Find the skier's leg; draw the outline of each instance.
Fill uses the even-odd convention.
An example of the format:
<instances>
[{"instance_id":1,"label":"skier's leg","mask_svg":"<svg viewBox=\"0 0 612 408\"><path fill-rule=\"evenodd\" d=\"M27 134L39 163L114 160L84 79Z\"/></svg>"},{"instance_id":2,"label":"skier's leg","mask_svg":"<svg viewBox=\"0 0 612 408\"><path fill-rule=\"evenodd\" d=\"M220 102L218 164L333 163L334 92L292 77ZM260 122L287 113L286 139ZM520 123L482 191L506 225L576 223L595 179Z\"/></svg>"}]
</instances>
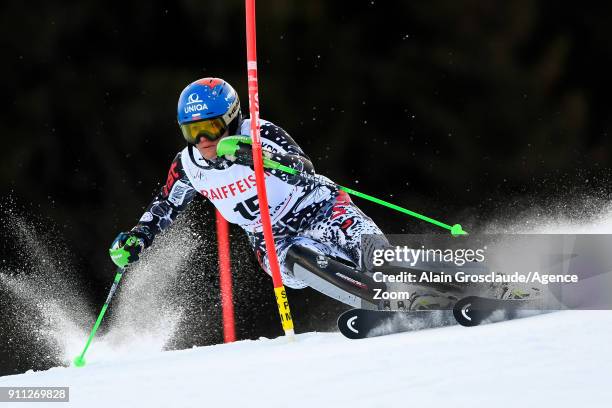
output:
<instances>
[{"instance_id":1,"label":"skier's leg","mask_svg":"<svg viewBox=\"0 0 612 408\"><path fill-rule=\"evenodd\" d=\"M398 293L404 291L411 294L408 300L393 300L380 298L381 291L374 297L363 298L375 304L381 309L428 308L447 308L452 306L457 299L459 294L454 288L441 288L402 284L375 282L372 278L373 268L373 250L391 248L389 243L378 226L354 204L346 193L341 192L333 204L320 212L303 235L328 248L326 252L317 247L312 247L326 256L331 251L352 262L354 266L353 271L362 278L356 280L366 283L370 290L383 288L383 291ZM406 265L394 265L395 272L406 269ZM309 265L313 274L319 274L315 270L317 265ZM364 234L368 234L367 239L362 239Z\"/></svg>"},{"instance_id":2,"label":"skier's leg","mask_svg":"<svg viewBox=\"0 0 612 408\"><path fill-rule=\"evenodd\" d=\"M328 296L355 307L368 307L361 300L369 301L375 307L377 302L373 300L374 289L384 289L385 285L376 282L359 267L361 259L361 233L379 234L384 246L387 242L379 228L352 203L346 193L341 193L338 199L323 209L310 220L305 220L303 229L297 233L283 233L276 230L275 243L282 276L285 286L295 289L300 289L308 286ZM261 267L270 275L269 261L265 248L263 234L259 233L255 234L246 232Z\"/></svg>"},{"instance_id":3,"label":"skier's leg","mask_svg":"<svg viewBox=\"0 0 612 408\"><path fill-rule=\"evenodd\" d=\"M386 285L374 281L371 277L365 274L351 262L328 246L308 238L298 237L293 242L284 255L283 269L295 279L324 294L348 305L355 307L377 307L375 299L376 290L384 290ZM364 301L369 302L369 306Z\"/></svg>"},{"instance_id":4,"label":"skier's leg","mask_svg":"<svg viewBox=\"0 0 612 408\"><path fill-rule=\"evenodd\" d=\"M371 254L376 249L389 247L389 243L378 226L351 201L350 197L346 192L340 191L333 203L321 210L309 224L308 228L303 232L303 236L310 238L334 249L363 270L370 270L372 265L368 265L372 258ZM369 235L371 239L365 240L367 246L362 249L362 237L365 233Z\"/></svg>"},{"instance_id":5,"label":"skier's leg","mask_svg":"<svg viewBox=\"0 0 612 408\"><path fill-rule=\"evenodd\" d=\"M379 282L375 282L362 265L362 252L361 243L363 234L371 234L374 238L367 241L376 243L369 250L389 245L382 232L371 219L352 203L347 193L340 192L335 201L320 211L297 236L286 242L287 250L278 255L287 274L320 292L354 307L378 307L378 301L375 297L376 293L386 290L386 284Z\"/></svg>"},{"instance_id":6,"label":"skier's leg","mask_svg":"<svg viewBox=\"0 0 612 408\"><path fill-rule=\"evenodd\" d=\"M362 299L372 302L372 288L377 286L373 280L359 271L348 257L329 246L320 243L309 238L295 235L275 237L277 253L284 285L293 289L299 289L310 287L326 295L346 304L356 307L364 307ZM247 234L255 251L256 256L261 267L271 276L271 272L262 234Z\"/></svg>"},{"instance_id":7,"label":"skier's leg","mask_svg":"<svg viewBox=\"0 0 612 408\"><path fill-rule=\"evenodd\" d=\"M456 294L438 288L413 286L409 288L410 298L408 304L400 301L392 302L374 297L373 291L399 291L397 284L375 282L372 278L372 254L375 249L390 248L389 244L382 232L374 222L352 203L348 194L341 192L335 201L323 209L305 224L305 228L297 234L276 234L275 242L284 285L294 289L309 287L349 305L364 307L361 300L369 302L382 309L397 308L438 308L445 307L457 299ZM263 269L271 275L268 258L265 249L263 234L253 234L247 233L259 262ZM369 234L368 239L364 239L362 249L362 238L363 234ZM321 264L329 264L325 269Z\"/></svg>"}]
</instances>

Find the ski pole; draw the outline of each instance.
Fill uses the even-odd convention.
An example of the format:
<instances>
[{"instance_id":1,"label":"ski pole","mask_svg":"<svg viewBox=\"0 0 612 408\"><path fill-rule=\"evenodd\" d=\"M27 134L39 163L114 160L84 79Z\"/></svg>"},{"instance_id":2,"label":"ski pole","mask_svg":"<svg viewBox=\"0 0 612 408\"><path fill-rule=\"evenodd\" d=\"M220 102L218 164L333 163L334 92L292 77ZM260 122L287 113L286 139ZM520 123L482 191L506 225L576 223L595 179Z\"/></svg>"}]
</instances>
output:
<instances>
[{"instance_id":1,"label":"ski pole","mask_svg":"<svg viewBox=\"0 0 612 408\"><path fill-rule=\"evenodd\" d=\"M460 224L449 225L381 199L369 195L334 183L330 181L324 180L316 175L300 172L292 168L270 159L264 156L263 161L264 167L274 170L278 170L290 174L295 175L306 181L337 188L348 193L370 201L435 225L450 231L453 236L467 235ZM240 144L251 144L250 138L240 135L224 137L217 145L217 156L233 156L249 163L252 159L246 151L241 151Z\"/></svg>"},{"instance_id":2,"label":"ski pole","mask_svg":"<svg viewBox=\"0 0 612 408\"><path fill-rule=\"evenodd\" d=\"M74 358L73 362L76 367L82 367L87 363L84 357L99 327L118 285L125 270L124 268L118 267L112 286L104 304L92 329L89 336L84 348L80 355Z\"/></svg>"},{"instance_id":3,"label":"ski pole","mask_svg":"<svg viewBox=\"0 0 612 408\"><path fill-rule=\"evenodd\" d=\"M468 233L463 230L460 224L449 225L402 207L378 198L369 195L334 183L320 178L320 177L306 173L300 172L292 168L279 163L270 159L264 158L264 166L270 169L279 170L290 174L299 176L306 181L314 182L320 184L335 187L350 194L370 201L395 210L430 223L450 231L453 236L465 235Z\"/></svg>"}]
</instances>

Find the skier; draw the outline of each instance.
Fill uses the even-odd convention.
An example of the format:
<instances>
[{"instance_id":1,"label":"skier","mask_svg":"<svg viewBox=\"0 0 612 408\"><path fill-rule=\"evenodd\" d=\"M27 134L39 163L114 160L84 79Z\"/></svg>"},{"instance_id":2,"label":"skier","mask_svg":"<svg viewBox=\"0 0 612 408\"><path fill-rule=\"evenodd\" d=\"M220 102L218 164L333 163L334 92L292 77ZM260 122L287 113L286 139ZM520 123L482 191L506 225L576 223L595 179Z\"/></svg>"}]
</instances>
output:
<instances>
[{"instance_id":1,"label":"skier","mask_svg":"<svg viewBox=\"0 0 612 408\"><path fill-rule=\"evenodd\" d=\"M258 205L254 171L248 159L250 148L247 137L240 140L241 160L234 156L217 156L217 144L229 135L250 135L250 119L243 119L238 95L229 83L219 78L203 78L188 85L180 95L178 103L178 122L187 145L173 160L165 184L134 227L130 231L120 233L111 246L110 255L114 263L123 268L139 259L140 252L152 244L157 234L169 227L175 219L199 193L211 201L227 221L241 226L247 234L258 261L264 270L270 275L269 259L266 253ZM266 183L274 236L284 284L295 289L310 286L345 303L357 306L362 297L368 298L375 283L360 271L362 258L361 234L383 234L376 224L359 209L345 192L340 191L330 182L325 184L304 180L300 177L272 170L266 172ZM260 131L263 150L267 156L302 173L315 175L312 163L297 144L283 129L268 121L260 119ZM342 278L331 272L333 267L320 268L323 258L345 272Z\"/></svg>"},{"instance_id":2,"label":"skier","mask_svg":"<svg viewBox=\"0 0 612 408\"><path fill-rule=\"evenodd\" d=\"M341 191L328 179L315 173L312 163L297 144L283 129L268 121L260 120L262 148L266 157L310 176L293 175L275 170L266 170L266 183L274 236L284 285L296 289L310 287L351 306L364 307L363 300L380 308L388 308L390 303L375 299L375 294L387 289L384 283L375 282L368 272L372 267L368 263L375 248L389 246L378 226L356 206L345 192ZM188 85L180 95L178 103L178 122L187 146L177 154L170 167L166 182L132 230L118 234L109 251L113 262L120 267L125 267L139 259L139 254L153 243L156 235L165 230L199 193L211 201L227 221L239 225L246 233L261 267L270 275L269 259L266 253L258 205L254 171L252 166L250 138L231 135L250 135L250 119L243 119L238 94L226 81L218 78L203 78ZM409 308L422 303L445 305L457 298L441 294L421 293L413 297L410 305L399 303L396 307ZM370 234L373 239L366 240L362 249L363 234Z\"/></svg>"}]
</instances>

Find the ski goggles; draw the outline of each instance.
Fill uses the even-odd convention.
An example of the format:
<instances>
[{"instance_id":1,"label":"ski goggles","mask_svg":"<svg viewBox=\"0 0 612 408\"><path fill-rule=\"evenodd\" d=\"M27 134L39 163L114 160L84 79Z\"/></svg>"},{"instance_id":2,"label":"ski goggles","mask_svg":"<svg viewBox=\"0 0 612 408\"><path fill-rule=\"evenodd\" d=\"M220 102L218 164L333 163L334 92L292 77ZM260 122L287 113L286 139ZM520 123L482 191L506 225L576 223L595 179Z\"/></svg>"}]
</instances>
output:
<instances>
[{"instance_id":1,"label":"ski goggles","mask_svg":"<svg viewBox=\"0 0 612 408\"><path fill-rule=\"evenodd\" d=\"M219 118L208 119L200 121L187 123L180 126L184 137L187 142L194 145L199 142L200 136L210 141L214 141L220 138L225 133L227 126L222 118L218 117Z\"/></svg>"}]
</instances>

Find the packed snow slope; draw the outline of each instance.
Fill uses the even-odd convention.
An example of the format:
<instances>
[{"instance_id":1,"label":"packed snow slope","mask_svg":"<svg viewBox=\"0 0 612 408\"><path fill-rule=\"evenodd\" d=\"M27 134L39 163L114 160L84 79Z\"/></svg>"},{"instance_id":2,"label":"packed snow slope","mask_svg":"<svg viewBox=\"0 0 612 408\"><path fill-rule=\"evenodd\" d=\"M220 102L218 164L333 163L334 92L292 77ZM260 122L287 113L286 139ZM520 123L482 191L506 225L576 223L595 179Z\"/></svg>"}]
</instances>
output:
<instances>
[{"instance_id":1,"label":"packed snow slope","mask_svg":"<svg viewBox=\"0 0 612 408\"><path fill-rule=\"evenodd\" d=\"M471 328L455 326L353 341L346 339L337 333L309 333L298 335L295 341L289 343L286 338L264 339L175 351L151 353L135 349L129 353L114 354L111 349L90 358L85 368L55 368L42 372L33 372L0 378L0 386L70 386L70 403L50 405L96 408L125 407L375 407L383 406L451 407L609 407L612 401L612 311L565 311ZM42 407L41 403L19 403L20 407Z\"/></svg>"}]
</instances>

